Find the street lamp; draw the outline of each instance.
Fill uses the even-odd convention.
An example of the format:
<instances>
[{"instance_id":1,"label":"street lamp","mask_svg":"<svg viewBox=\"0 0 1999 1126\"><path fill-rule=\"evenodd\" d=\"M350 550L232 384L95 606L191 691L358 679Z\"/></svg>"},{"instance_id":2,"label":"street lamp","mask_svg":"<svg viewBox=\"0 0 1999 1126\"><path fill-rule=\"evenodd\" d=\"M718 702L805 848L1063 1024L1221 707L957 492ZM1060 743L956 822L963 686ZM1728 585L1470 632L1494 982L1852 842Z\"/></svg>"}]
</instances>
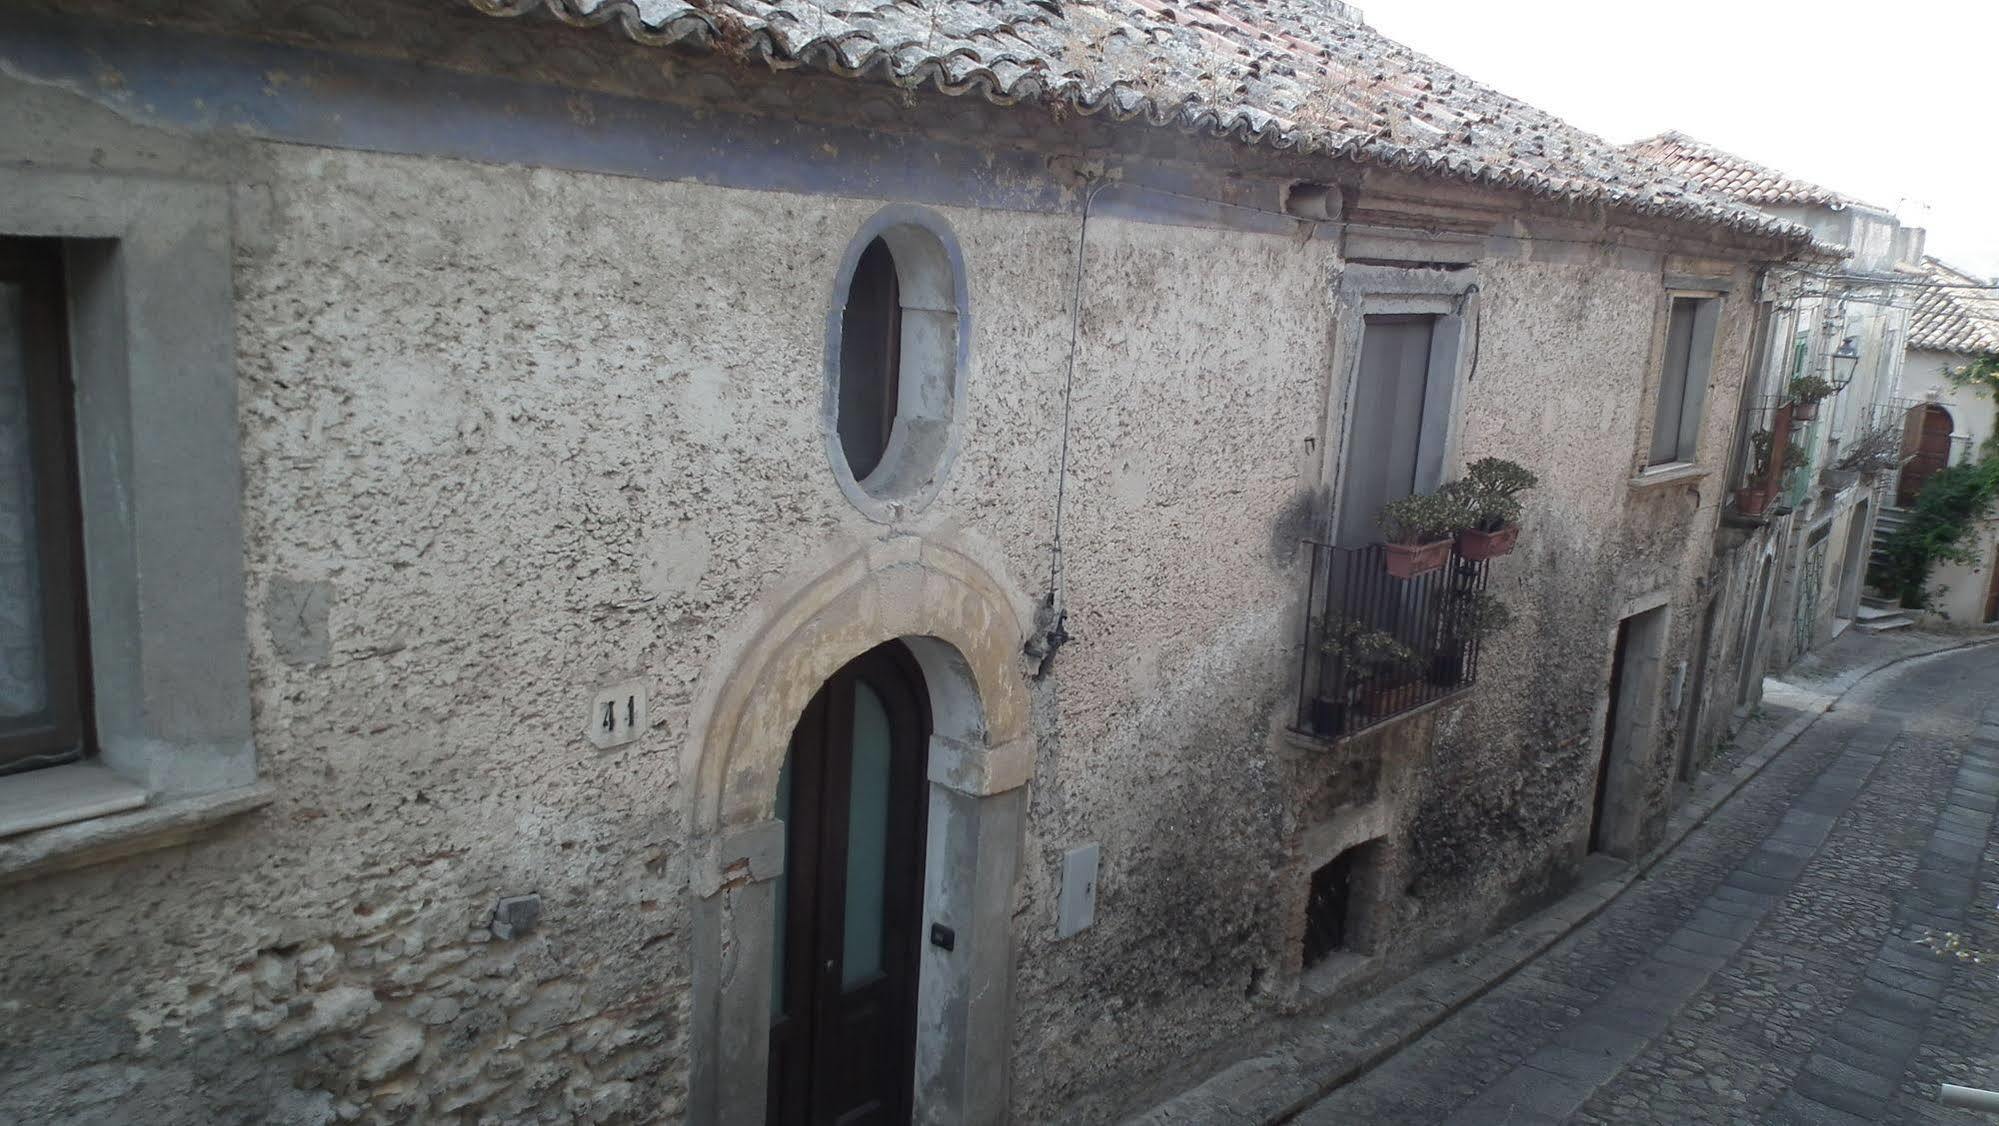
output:
<instances>
[{"instance_id":1,"label":"street lamp","mask_svg":"<svg viewBox=\"0 0 1999 1126\"><path fill-rule=\"evenodd\" d=\"M1831 384L1837 390L1844 390L1851 382L1860 358L1860 353L1854 336L1846 336L1836 351L1830 356Z\"/></svg>"}]
</instances>

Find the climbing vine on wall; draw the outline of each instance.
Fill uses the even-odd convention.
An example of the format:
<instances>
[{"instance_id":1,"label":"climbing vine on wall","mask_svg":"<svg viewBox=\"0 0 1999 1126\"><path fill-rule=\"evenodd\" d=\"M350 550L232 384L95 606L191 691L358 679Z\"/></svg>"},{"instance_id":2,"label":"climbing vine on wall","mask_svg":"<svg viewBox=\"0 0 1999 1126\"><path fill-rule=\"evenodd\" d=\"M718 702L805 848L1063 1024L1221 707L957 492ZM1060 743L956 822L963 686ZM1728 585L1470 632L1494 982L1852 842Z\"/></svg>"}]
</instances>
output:
<instances>
[{"instance_id":1,"label":"climbing vine on wall","mask_svg":"<svg viewBox=\"0 0 1999 1126\"><path fill-rule=\"evenodd\" d=\"M1939 563L1971 564L1978 561L1965 542L1974 526L1992 512L1999 495L1999 459L1988 450L1987 456L1975 463L1948 467L1936 472L1924 486L1906 524L1884 544L1884 558L1876 582L1885 592L1898 596L1905 607L1928 608L1935 592L1927 585L1930 572Z\"/></svg>"},{"instance_id":2,"label":"climbing vine on wall","mask_svg":"<svg viewBox=\"0 0 1999 1126\"><path fill-rule=\"evenodd\" d=\"M1999 354L1985 354L1964 367L1947 372L1946 376L1952 384L1982 392L1999 407ZM1987 445L1989 451L1995 441L1999 441L1999 431L1988 440Z\"/></svg>"},{"instance_id":3,"label":"climbing vine on wall","mask_svg":"<svg viewBox=\"0 0 1999 1126\"><path fill-rule=\"evenodd\" d=\"M1966 543L1974 526L1991 514L1999 500L1999 429L1985 439L1978 462L1944 468L1930 478L1919 495L1909 521L1882 546L1885 558L1875 577L1882 591L1897 596L1906 608L1929 608L1936 593L1928 584L1928 576L1938 563L1972 564L1979 561ZM1999 410L1999 354L1987 354L1945 375L1953 385L1984 394Z\"/></svg>"}]
</instances>

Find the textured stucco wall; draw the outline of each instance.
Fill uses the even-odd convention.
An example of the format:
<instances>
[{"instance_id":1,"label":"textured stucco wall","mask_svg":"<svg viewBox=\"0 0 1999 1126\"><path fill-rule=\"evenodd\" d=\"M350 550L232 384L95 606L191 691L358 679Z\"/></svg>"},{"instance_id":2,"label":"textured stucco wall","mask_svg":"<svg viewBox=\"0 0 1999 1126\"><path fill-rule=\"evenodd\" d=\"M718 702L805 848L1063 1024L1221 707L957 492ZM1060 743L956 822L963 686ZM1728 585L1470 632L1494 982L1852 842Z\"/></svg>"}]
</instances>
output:
<instances>
[{"instance_id":1,"label":"textured stucco wall","mask_svg":"<svg viewBox=\"0 0 1999 1126\"><path fill-rule=\"evenodd\" d=\"M0 1118L118 1122L143 1105L156 1121L533 1118L671 1121L686 1095L691 962L684 748L721 640L790 584L882 535L834 485L819 428L824 320L835 262L877 202L213 138L161 138L111 121L78 98L9 88L37 123L8 150L36 161L168 166L233 183L253 703L262 774L279 796L264 813L194 844L9 889L10 937L0 958ZM1289 741L1298 537L1313 525L1330 352L1332 241L1102 219L1092 220L1073 395L1065 529L1071 641L1033 691L1037 758L1016 916L1014 1107L1021 1121L1106 1115L1184 1057L1235 1040L1282 998L1303 858L1298 842L1344 809L1339 759ZM1637 459L1663 324L1662 255L1500 239L1479 270L1484 314L1456 463L1497 453L1541 473L1519 552L1496 565L1494 586L1517 610L1472 698L1382 737L1379 798L1401 859L1383 915L1394 968L1463 941L1562 884L1586 834L1615 616L1632 600L1665 591L1672 612L1666 662L1681 660L1722 484L1720 475L1639 490L1616 471ZM1069 331L1076 216L942 207L968 263L974 326L964 446L937 500L907 529L967 546L1025 607L1045 590ZM635 744L598 752L581 735L593 691L633 676L649 685L651 729ZM1104 846L1096 927L1058 942L1052 925L1061 851L1091 840ZM1722 325L1701 450L1717 464L1726 445L1748 331L1743 302L1731 302ZM1676 719L1662 713L1639 765L1646 833L1664 817ZM545 905L538 931L503 942L484 926L498 897L531 892Z\"/></svg>"},{"instance_id":2,"label":"textured stucco wall","mask_svg":"<svg viewBox=\"0 0 1999 1126\"><path fill-rule=\"evenodd\" d=\"M23 1117L113 1116L142 1099L168 1120L371 1113L674 1117L684 1081L688 926L680 749L713 639L786 576L880 534L836 490L818 427L824 315L834 262L876 202L784 196L282 146L257 152L254 180L239 187L237 292L257 740L278 803L252 822L197 845L14 890L21 926L4 965L12 1028L40 1030L34 1061L17 1045L0 1104ZM1245 1013L1227 956L1258 896L1269 782L1254 766L1283 677L1290 511L1319 396L1325 245L1100 220L1076 383L1068 546L1072 642L1041 691L1045 754L1018 917L1032 974L1021 985L1022 1074L1066 1081L1128 1062L1072 1054L1077 1038L1118 1039L1055 983L1082 971L1141 1009L1155 1064ZM1030 603L1047 568L1075 221L1070 218L949 210L969 266L975 329L965 450L918 530L974 542ZM1048 957L1056 850L1086 838L1106 843L1101 928ZM652 732L628 747L600 753L581 738L590 692L635 674L649 683ZM511 943L488 940L484 918L499 895L533 891L545 904L540 931ZM1213 880L1160 897L1187 869ZM1058 1096L1026 1081L1024 1107ZM1226 976L1223 1010L1202 989Z\"/></svg>"},{"instance_id":3,"label":"textured stucco wall","mask_svg":"<svg viewBox=\"0 0 1999 1126\"><path fill-rule=\"evenodd\" d=\"M1523 462L1542 476L1541 488L1529 495L1520 550L1496 564L1491 582L1516 610L1516 623L1483 657L1478 702L1456 722L1444 722L1416 825L1412 890L1440 947L1478 932L1513 906L1555 892L1576 863L1589 827L1616 620L1634 600L1663 592L1668 608L1667 669L1685 659L1689 632L1697 625L1695 580L1706 573L1723 481L1716 471L1692 481L1634 489L1627 472L1605 470L1640 460L1642 431L1658 364L1659 264L1588 260L1538 260L1491 262L1482 268L1484 351L1466 406L1463 459L1496 453ZM1700 439L1702 463L1717 466L1726 453L1749 335L1747 302L1725 301ZM1635 756L1645 840L1665 813L1679 720L1660 698L1649 743Z\"/></svg>"}]
</instances>

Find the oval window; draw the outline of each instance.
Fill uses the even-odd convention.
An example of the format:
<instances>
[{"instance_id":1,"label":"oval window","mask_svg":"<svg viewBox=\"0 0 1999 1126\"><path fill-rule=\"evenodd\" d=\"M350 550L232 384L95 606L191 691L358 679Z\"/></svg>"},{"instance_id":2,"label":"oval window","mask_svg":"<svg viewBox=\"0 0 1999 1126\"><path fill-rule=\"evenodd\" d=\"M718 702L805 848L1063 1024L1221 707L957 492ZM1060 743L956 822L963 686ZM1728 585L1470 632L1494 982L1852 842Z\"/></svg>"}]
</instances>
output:
<instances>
[{"instance_id":1,"label":"oval window","mask_svg":"<svg viewBox=\"0 0 1999 1126\"><path fill-rule=\"evenodd\" d=\"M888 445L897 411L900 386L902 314L894 257L886 242L878 236L865 247L850 283L843 318L837 429L850 471L857 480L864 480L877 468Z\"/></svg>"},{"instance_id":2,"label":"oval window","mask_svg":"<svg viewBox=\"0 0 1999 1126\"><path fill-rule=\"evenodd\" d=\"M838 303L830 323L827 440L837 479L851 500L872 518L889 522L919 507L935 496L957 446L966 330L966 290L960 254L940 218L923 209L897 206L878 214L848 248Z\"/></svg>"}]
</instances>

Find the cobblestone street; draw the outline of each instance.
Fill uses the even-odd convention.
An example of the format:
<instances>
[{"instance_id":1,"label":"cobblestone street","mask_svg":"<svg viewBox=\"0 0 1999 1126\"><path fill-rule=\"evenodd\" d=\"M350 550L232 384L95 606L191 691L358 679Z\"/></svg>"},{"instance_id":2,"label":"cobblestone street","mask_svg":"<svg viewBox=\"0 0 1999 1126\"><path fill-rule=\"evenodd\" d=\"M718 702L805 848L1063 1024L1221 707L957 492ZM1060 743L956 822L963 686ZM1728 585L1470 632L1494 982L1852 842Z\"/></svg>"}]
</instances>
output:
<instances>
[{"instance_id":1,"label":"cobblestone street","mask_svg":"<svg viewBox=\"0 0 1999 1126\"><path fill-rule=\"evenodd\" d=\"M1367 1123L1740 1123L1977 1122L1989 1119L1936 1104L1938 1082L1999 1086L1994 1054L1999 1045L1999 871L1990 833L1999 785L1999 646L1914 659L1865 680L1662 862L1587 925L1396 1055L1326 1096L1294 1120L1315 1126Z\"/></svg>"}]
</instances>

